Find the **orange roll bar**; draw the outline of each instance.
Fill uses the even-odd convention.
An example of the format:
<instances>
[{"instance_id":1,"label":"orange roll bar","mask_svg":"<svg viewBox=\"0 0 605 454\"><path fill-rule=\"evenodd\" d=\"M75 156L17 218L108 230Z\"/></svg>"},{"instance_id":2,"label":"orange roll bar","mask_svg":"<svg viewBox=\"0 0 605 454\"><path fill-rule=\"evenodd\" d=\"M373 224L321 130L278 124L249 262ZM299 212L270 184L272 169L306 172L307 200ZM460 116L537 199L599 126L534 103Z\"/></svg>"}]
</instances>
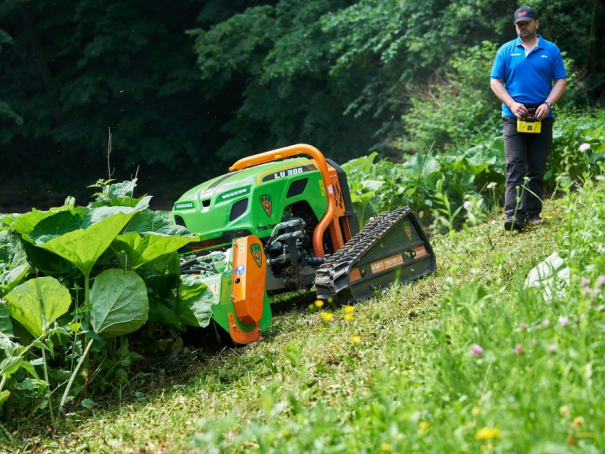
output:
<instances>
[{"instance_id":1,"label":"orange roll bar","mask_svg":"<svg viewBox=\"0 0 605 454\"><path fill-rule=\"evenodd\" d=\"M313 246L314 252L317 257L325 257L323 245L323 234L333 220L335 211L335 203L334 190L331 182L327 163L322 153L316 148L307 144L297 144L286 147L266 152L240 159L228 169L231 171L239 170L256 165L292 156L303 154L309 156L316 161L320 171L327 191L328 201L328 206L326 212L320 221L313 234Z\"/></svg>"}]
</instances>

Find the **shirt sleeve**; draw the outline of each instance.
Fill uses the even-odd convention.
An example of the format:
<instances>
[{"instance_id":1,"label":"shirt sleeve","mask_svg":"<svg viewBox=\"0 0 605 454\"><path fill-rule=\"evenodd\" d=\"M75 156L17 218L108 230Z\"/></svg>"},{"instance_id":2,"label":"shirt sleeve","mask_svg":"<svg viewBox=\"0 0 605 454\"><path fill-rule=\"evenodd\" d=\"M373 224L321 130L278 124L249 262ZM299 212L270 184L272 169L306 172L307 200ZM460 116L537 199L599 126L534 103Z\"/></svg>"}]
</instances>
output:
<instances>
[{"instance_id":1,"label":"shirt sleeve","mask_svg":"<svg viewBox=\"0 0 605 454\"><path fill-rule=\"evenodd\" d=\"M556 52L554 53L553 74L553 80L563 79L567 79L567 76L561 53L558 47L555 45Z\"/></svg>"},{"instance_id":2,"label":"shirt sleeve","mask_svg":"<svg viewBox=\"0 0 605 454\"><path fill-rule=\"evenodd\" d=\"M497 53L493 64L490 79L505 79L506 65L505 59L504 57L505 53L504 51L504 47L501 47Z\"/></svg>"}]
</instances>

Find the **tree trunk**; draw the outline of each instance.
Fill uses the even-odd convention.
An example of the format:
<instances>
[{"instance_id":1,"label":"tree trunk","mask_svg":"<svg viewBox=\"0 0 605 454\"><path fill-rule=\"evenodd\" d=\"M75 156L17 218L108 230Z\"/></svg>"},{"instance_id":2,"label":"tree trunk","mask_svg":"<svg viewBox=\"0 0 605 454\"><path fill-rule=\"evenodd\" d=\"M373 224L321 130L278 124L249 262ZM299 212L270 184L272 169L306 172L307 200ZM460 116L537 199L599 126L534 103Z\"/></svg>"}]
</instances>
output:
<instances>
[{"instance_id":1,"label":"tree trunk","mask_svg":"<svg viewBox=\"0 0 605 454\"><path fill-rule=\"evenodd\" d=\"M65 124L58 95L57 87L53 79L48 65L45 59L41 43L35 25L33 16L28 4L19 2L18 7L22 17L24 29L30 43L33 57L41 76L47 92L53 105L53 118L56 127L60 127ZM59 144L61 149L65 149L61 140Z\"/></svg>"}]
</instances>

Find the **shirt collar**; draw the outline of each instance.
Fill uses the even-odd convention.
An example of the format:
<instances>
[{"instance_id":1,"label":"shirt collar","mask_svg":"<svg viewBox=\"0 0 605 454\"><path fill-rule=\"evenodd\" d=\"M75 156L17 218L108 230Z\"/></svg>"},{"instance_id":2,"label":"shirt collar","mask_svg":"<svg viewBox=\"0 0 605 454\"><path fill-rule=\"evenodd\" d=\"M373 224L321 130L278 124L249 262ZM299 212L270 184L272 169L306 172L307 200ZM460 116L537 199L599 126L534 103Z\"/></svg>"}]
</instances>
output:
<instances>
[{"instance_id":1,"label":"shirt collar","mask_svg":"<svg viewBox=\"0 0 605 454\"><path fill-rule=\"evenodd\" d=\"M535 35L539 38L539 41L536 47L536 49L543 49L542 42L543 44L543 39L540 34ZM523 47L523 45L521 39L518 37L517 36L515 43L516 47Z\"/></svg>"}]
</instances>

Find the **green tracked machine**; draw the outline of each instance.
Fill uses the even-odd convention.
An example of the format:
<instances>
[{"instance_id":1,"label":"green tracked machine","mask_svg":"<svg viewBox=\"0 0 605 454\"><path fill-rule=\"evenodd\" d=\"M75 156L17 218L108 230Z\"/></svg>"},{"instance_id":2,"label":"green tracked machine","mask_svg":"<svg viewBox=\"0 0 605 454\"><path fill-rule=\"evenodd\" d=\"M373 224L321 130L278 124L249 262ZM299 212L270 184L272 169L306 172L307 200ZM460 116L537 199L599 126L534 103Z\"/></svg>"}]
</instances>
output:
<instances>
[{"instance_id":1,"label":"green tracked machine","mask_svg":"<svg viewBox=\"0 0 605 454\"><path fill-rule=\"evenodd\" d=\"M436 269L435 255L416 215L407 207L379 214L360 230L353 210L347 178L343 169L310 145L298 144L244 158L233 165L228 173L201 184L185 193L174 205L172 213L174 222L200 235L200 242L188 246L187 259L181 262L181 274L190 275L207 285L213 294L212 319L238 343L248 343L259 339L271 324L271 312L268 295L316 286L317 299L326 301L353 302L369 298L379 289L395 281L404 282L420 278Z\"/></svg>"}]
</instances>

